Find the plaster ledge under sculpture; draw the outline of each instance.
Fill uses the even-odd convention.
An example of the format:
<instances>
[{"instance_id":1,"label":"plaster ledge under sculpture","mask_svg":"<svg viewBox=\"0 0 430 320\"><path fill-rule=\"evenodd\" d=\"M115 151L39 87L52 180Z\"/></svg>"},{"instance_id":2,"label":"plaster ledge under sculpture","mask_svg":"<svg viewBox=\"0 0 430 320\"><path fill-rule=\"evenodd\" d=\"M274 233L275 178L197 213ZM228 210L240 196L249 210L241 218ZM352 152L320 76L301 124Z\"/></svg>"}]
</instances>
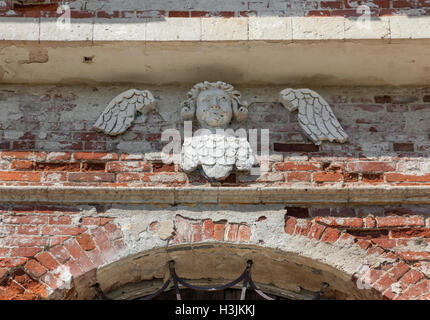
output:
<instances>
[{"instance_id":1,"label":"plaster ledge under sculpture","mask_svg":"<svg viewBox=\"0 0 430 320\"><path fill-rule=\"evenodd\" d=\"M184 121L191 121L196 118L199 125L203 130L200 134L189 137L185 137L181 154L181 167L185 173L189 173L200 168L202 169L202 174L210 180L223 180L229 176L235 165L238 170L249 171L256 163L256 159L252 149L246 138L235 136L233 130L226 130L235 123L242 123L247 120L248 110L248 104L241 100L241 94L231 85L220 81L216 82L205 81L197 84L188 92L188 99L181 104L181 116ZM290 112L298 110L299 125L306 135L318 146L325 140L342 143L346 142L348 137L337 119L328 103L317 93L309 89L288 89L281 90L279 97L280 103ZM138 112L146 115L155 109L156 103L151 92L132 89L121 94L112 100L94 125L94 129L113 136L121 134L129 128Z\"/></svg>"}]
</instances>

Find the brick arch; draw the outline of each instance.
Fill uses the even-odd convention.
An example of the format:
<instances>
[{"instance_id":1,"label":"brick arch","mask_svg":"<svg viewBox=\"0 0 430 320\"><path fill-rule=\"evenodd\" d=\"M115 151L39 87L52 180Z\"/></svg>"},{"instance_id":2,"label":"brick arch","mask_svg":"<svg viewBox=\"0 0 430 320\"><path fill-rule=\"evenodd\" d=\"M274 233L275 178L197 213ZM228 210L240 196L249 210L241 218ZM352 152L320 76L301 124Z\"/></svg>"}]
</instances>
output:
<instances>
[{"instance_id":1,"label":"brick arch","mask_svg":"<svg viewBox=\"0 0 430 320\"><path fill-rule=\"evenodd\" d=\"M377 233L384 234L388 229L376 228L375 217L358 218L354 217L302 217L300 210L290 209L290 215L259 216L257 212L241 221L227 215L221 220L197 217L175 212L161 217L155 214L135 218L132 226L141 225L139 241L134 239L133 231L118 218L101 214L95 209L83 215L74 207L33 206L23 207L13 207L3 208L3 232L12 232L9 236L1 239L0 278L0 299L43 299L92 298L95 293L94 284L99 283L105 291L109 292L129 283L164 278L168 260L177 260L178 273L189 278L233 279L241 271L246 260L251 258L255 263L253 269L255 281L263 285L276 282L278 289L292 290L291 286L304 286L306 290L316 291L324 281L330 284L331 296L339 298L382 299L430 299L430 281L419 264L410 257L426 253L392 250L396 243L390 247L391 238L378 237ZM416 225L420 217L393 216L378 218L378 226L395 222ZM388 232L423 233L428 229L418 227L414 229L393 229ZM212 265L201 266L212 261ZM292 279L286 275L296 275ZM364 229L366 225L374 228ZM120 279L125 274L128 278Z\"/></svg>"}]
</instances>

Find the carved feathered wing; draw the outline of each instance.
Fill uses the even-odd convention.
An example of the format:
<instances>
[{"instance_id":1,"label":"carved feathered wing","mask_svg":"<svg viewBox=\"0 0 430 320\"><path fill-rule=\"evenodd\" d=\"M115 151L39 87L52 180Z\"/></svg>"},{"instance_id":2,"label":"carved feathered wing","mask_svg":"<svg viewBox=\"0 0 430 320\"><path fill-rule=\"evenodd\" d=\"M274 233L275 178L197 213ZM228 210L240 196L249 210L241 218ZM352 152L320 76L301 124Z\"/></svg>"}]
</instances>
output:
<instances>
[{"instance_id":1,"label":"carved feathered wing","mask_svg":"<svg viewBox=\"0 0 430 320\"><path fill-rule=\"evenodd\" d=\"M281 91L280 94L280 101L288 111L293 111L298 109L298 119L300 126L308 137L317 145L320 145L323 140L327 140L331 142L335 141L341 143L347 142L348 136L337 119L328 103L319 94L312 90L308 89L293 89L289 88Z\"/></svg>"},{"instance_id":2,"label":"carved feathered wing","mask_svg":"<svg viewBox=\"0 0 430 320\"><path fill-rule=\"evenodd\" d=\"M151 92L147 90L143 91L132 89L122 93L113 99L109 104L93 126L95 130L103 132L108 135L115 136L123 133L131 126L135 118L137 112L141 113L145 116L156 107L156 102Z\"/></svg>"}]
</instances>

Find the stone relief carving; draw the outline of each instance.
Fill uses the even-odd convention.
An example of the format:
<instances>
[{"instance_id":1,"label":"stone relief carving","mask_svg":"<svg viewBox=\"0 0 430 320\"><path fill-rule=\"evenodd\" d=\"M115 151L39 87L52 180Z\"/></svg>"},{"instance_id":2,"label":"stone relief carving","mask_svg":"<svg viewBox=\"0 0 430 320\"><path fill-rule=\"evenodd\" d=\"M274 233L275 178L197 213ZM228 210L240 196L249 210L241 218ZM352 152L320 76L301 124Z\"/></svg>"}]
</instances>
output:
<instances>
[{"instance_id":1,"label":"stone relief carving","mask_svg":"<svg viewBox=\"0 0 430 320\"><path fill-rule=\"evenodd\" d=\"M322 141L327 140L331 142L335 141L341 143L347 142L348 136L338 121L331 108L324 98L314 91L309 89L295 89L287 88L280 92L279 100L286 109L291 112L298 109L298 116L299 124L303 131L316 145L320 145Z\"/></svg>"},{"instance_id":2,"label":"stone relief carving","mask_svg":"<svg viewBox=\"0 0 430 320\"><path fill-rule=\"evenodd\" d=\"M256 158L246 136L236 136L231 127L246 121L248 114L248 104L241 99L241 94L231 85L221 81L215 82L204 81L195 85L188 93L188 97L181 105L181 116L184 121L190 121L196 119L200 128L190 137L185 136L182 147L180 164L184 172L188 173L201 168L202 174L210 180L223 180L229 176L234 166L239 170L249 171L256 163ZM309 89L293 89L289 88L281 91L279 95L279 102L290 112L298 110L299 125L306 135L318 146L325 140L342 143L346 142L348 137L329 105L318 93ZM113 136L123 133L130 127L137 113L141 113L145 116L155 109L156 102L151 92L133 89L120 94L111 101L94 125L94 129Z\"/></svg>"},{"instance_id":3,"label":"stone relief carving","mask_svg":"<svg viewBox=\"0 0 430 320\"><path fill-rule=\"evenodd\" d=\"M124 133L132 124L135 118L137 112L143 113L144 117L150 112L155 109L156 102L151 92L147 90L143 91L132 89L122 93L113 99L108 105L104 111L99 117L93 127L97 131L101 131L108 135L115 136Z\"/></svg>"},{"instance_id":4,"label":"stone relief carving","mask_svg":"<svg viewBox=\"0 0 430 320\"><path fill-rule=\"evenodd\" d=\"M256 161L251 146L245 137L236 137L232 131L218 129L227 129L232 120L239 122L244 122L247 118L248 111L247 103L241 101L241 94L231 85L220 81L212 83L207 81L196 84L188 93L188 99L182 103L181 115L184 120L191 120L196 117L200 127L204 129L201 134L191 137L185 137L181 155L181 166L185 173L191 172L201 167L205 176L211 180L223 180L229 176L234 166L239 170L250 170Z\"/></svg>"}]
</instances>

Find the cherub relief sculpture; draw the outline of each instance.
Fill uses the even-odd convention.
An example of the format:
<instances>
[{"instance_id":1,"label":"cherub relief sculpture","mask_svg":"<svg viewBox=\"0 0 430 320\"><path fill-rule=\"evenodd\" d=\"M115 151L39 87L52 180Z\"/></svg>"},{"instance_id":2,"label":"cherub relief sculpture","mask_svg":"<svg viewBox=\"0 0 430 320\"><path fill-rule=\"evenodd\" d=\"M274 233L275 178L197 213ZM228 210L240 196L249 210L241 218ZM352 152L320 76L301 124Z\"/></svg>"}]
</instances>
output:
<instances>
[{"instance_id":1,"label":"cherub relief sculpture","mask_svg":"<svg viewBox=\"0 0 430 320\"><path fill-rule=\"evenodd\" d=\"M241 94L231 85L220 81L216 82L205 81L197 84L188 92L188 98L182 103L181 116L184 121L191 121L196 119L200 127L197 133L189 137L185 137L182 148L180 165L184 172L189 173L201 167L202 174L210 180L223 180L229 176L234 166L239 170L250 170L256 163L256 158L246 137L236 136L231 128L235 124L239 124L247 121L248 109L248 104L241 99ZM299 124L305 135L318 146L325 140L342 143L346 142L348 137L337 119L328 103L317 93L309 89L293 89L289 88L281 91L279 97L280 103L290 112L298 110L298 116ZM133 89L125 92L113 99L95 123L94 129L114 136L123 133L131 126L135 116L139 112L145 115L156 109L156 103L152 94L148 91L141 91Z\"/></svg>"},{"instance_id":2,"label":"cherub relief sculpture","mask_svg":"<svg viewBox=\"0 0 430 320\"><path fill-rule=\"evenodd\" d=\"M191 172L201 166L204 174L208 179L223 180L229 176L234 166L239 170L250 170L252 166L256 163L252 148L246 138L242 137L236 137L233 132L221 129L227 129L232 121L243 122L247 119L248 109L247 103L241 101L241 94L235 90L233 86L220 81L213 83L206 81L195 85L189 92L187 100L183 102L181 113L183 120L192 120L195 116L201 128L203 127L202 134L184 139L184 142L181 155L181 166L184 172Z\"/></svg>"}]
</instances>

